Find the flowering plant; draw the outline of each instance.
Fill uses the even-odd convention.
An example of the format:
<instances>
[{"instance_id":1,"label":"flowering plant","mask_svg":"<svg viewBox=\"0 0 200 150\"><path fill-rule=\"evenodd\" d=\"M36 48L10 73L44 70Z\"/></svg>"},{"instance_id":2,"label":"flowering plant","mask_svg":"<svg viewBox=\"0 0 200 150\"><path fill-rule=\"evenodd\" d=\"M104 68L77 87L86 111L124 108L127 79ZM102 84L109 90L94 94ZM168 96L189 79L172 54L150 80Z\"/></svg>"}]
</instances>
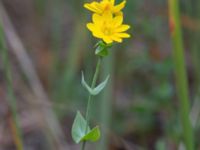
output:
<instances>
[{"instance_id":1,"label":"flowering plant","mask_svg":"<svg viewBox=\"0 0 200 150\"><path fill-rule=\"evenodd\" d=\"M91 129L89 124L90 116L90 111L92 96L98 95L102 91L106 85L109 79L109 74L103 82L96 86L96 83L100 69L101 61L102 63L102 58L108 55L108 51L112 46L113 42L121 43L123 40L123 38L129 38L130 36L126 31L131 27L123 23L123 18L124 18L122 10L125 6L126 2L125 0L119 4L115 5L115 0L103 0L99 2L93 2L84 4L85 8L93 12L92 17L92 22L87 24L87 27L94 37L100 39L100 40L96 45L95 55L99 56L95 72L93 77L91 87L87 84L84 78L84 74L82 72L82 85L85 87L89 94L87 107L85 119L78 110L72 128L72 136L73 140L77 143L83 142L82 146L82 150L86 149L85 148L86 141L96 142L100 137L100 132L99 125Z\"/></svg>"}]
</instances>

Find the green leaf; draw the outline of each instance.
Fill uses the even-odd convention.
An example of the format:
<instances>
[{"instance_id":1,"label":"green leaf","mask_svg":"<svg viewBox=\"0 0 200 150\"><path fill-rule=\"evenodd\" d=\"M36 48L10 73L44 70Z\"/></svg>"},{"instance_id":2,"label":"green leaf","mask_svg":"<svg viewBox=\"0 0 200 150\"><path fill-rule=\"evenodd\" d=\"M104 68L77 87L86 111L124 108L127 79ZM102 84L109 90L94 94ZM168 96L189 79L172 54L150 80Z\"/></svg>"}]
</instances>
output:
<instances>
[{"instance_id":1,"label":"green leaf","mask_svg":"<svg viewBox=\"0 0 200 150\"><path fill-rule=\"evenodd\" d=\"M102 46L98 46L95 51L95 54L99 56L104 57L108 55L109 53L107 47Z\"/></svg>"},{"instance_id":2,"label":"green leaf","mask_svg":"<svg viewBox=\"0 0 200 150\"><path fill-rule=\"evenodd\" d=\"M73 139L77 144L82 141L87 141L94 142L98 140L99 140L100 136L100 131L98 126L94 128L91 130L87 125L86 121L83 117L79 111L78 111L75 118L74 122L72 126L72 137ZM86 125L87 127L87 134L86 131Z\"/></svg>"},{"instance_id":3,"label":"green leaf","mask_svg":"<svg viewBox=\"0 0 200 150\"><path fill-rule=\"evenodd\" d=\"M93 94L93 90L85 81L83 71L82 73L82 82L81 80L82 85L86 88L91 95L93 95L92 92Z\"/></svg>"},{"instance_id":4,"label":"green leaf","mask_svg":"<svg viewBox=\"0 0 200 150\"><path fill-rule=\"evenodd\" d=\"M101 41L98 41L94 47L97 47L101 45L105 45L103 41L99 40Z\"/></svg>"},{"instance_id":5,"label":"green leaf","mask_svg":"<svg viewBox=\"0 0 200 150\"><path fill-rule=\"evenodd\" d=\"M110 47L111 49L112 45L113 44L107 44L102 41L99 41L96 45L97 49L96 47L95 54L102 57L103 57L107 56L109 53L108 49L109 50Z\"/></svg>"},{"instance_id":6,"label":"green leaf","mask_svg":"<svg viewBox=\"0 0 200 150\"><path fill-rule=\"evenodd\" d=\"M77 143L79 143L83 138L84 136L85 138L86 132L85 134L86 130L86 125L87 127L87 134L90 133L91 130L90 130L89 126L87 126L86 120L85 120L79 111L78 111L75 118L74 122L72 126L72 134L71 132L73 140Z\"/></svg>"},{"instance_id":7,"label":"green leaf","mask_svg":"<svg viewBox=\"0 0 200 150\"><path fill-rule=\"evenodd\" d=\"M96 87L92 89L85 81L83 71L82 74L82 84L88 91L91 95L98 95L105 87L108 81L109 77L108 75L107 77L104 82L103 82Z\"/></svg>"},{"instance_id":8,"label":"green leaf","mask_svg":"<svg viewBox=\"0 0 200 150\"><path fill-rule=\"evenodd\" d=\"M101 137L99 126L96 126L96 127L92 129L89 133L82 138L81 141L85 141L96 142L98 139L99 141L100 135Z\"/></svg>"},{"instance_id":9,"label":"green leaf","mask_svg":"<svg viewBox=\"0 0 200 150\"><path fill-rule=\"evenodd\" d=\"M104 82L103 82L93 89L93 93L96 95L100 93L105 87L108 81L110 76L108 75Z\"/></svg>"}]
</instances>

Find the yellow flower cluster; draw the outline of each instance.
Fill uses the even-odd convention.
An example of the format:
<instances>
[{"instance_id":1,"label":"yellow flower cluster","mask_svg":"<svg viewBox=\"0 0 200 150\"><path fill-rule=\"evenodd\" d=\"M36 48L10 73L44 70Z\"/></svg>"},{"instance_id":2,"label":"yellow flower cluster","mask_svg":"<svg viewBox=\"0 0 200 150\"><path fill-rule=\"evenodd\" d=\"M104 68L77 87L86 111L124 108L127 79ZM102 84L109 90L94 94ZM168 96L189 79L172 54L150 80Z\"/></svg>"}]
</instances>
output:
<instances>
[{"instance_id":1,"label":"yellow flower cluster","mask_svg":"<svg viewBox=\"0 0 200 150\"><path fill-rule=\"evenodd\" d=\"M87 24L87 28L91 31L94 37L101 39L106 43L109 44L114 42L122 42L123 37L124 38L128 38L131 36L125 32L131 27L128 25L123 24L123 14L121 10L125 7L126 2L125 0L119 4L117 5L115 5L115 0L102 0L101 2L97 2L87 3L84 5L85 8L93 12L92 19L93 22Z\"/></svg>"}]
</instances>

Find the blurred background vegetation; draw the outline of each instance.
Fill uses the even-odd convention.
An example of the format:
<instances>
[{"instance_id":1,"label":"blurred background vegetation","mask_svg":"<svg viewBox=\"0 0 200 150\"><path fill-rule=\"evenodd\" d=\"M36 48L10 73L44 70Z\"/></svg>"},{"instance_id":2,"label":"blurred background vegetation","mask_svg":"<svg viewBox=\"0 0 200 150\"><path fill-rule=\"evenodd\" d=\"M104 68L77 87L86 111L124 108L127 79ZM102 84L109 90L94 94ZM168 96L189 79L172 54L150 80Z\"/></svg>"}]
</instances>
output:
<instances>
[{"instance_id":1,"label":"blurred background vegetation","mask_svg":"<svg viewBox=\"0 0 200 150\"><path fill-rule=\"evenodd\" d=\"M82 69L85 73L86 79L89 80L93 74L96 60L94 56L94 46L97 41L93 38L85 26L90 17L88 11L82 8L84 1L76 0L0 0L0 12L1 28L5 36L5 45L1 49L6 49L8 53L1 50L0 59L0 150L78 150L79 146L75 145L71 138L71 126L77 109L84 113L86 107L87 93L80 83ZM99 124L103 133L100 141L96 144L90 144L90 149L101 150L178 150L182 137L182 129L178 110L180 106L176 94L173 71L174 67L172 59L172 49L168 19L168 0L127 0L127 5L125 9L125 22L131 25L130 33L132 38L124 41L121 45L116 44L110 52L110 55L104 60L102 76L103 80L108 73L112 76L108 86L93 103L92 120L95 124ZM181 24L183 28L185 54L189 85L191 105L191 118L195 132L195 140L200 138L199 117L200 103L199 96L200 70L199 66L200 46L200 0L180 0L181 16ZM200 149L200 144L196 141L196 149Z\"/></svg>"}]
</instances>

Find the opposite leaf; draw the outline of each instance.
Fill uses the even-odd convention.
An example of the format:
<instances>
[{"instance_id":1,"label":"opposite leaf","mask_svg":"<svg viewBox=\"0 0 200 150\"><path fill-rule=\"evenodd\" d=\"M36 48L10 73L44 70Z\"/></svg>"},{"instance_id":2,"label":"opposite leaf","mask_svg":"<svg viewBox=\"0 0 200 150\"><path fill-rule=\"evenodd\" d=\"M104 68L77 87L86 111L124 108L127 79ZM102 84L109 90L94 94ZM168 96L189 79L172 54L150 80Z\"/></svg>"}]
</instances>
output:
<instances>
[{"instance_id":1,"label":"opposite leaf","mask_svg":"<svg viewBox=\"0 0 200 150\"><path fill-rule=\"evenodd\" d=\"M108 81L110 76L108 75L104 82L103 82L93 89L93 91L95 94L96 95L100 93L105 87Z\"/></svg>"},{"instance_id":2,"label":"opposite leaf","mask_svg":"<svg viewBox=\"0 0 200 150\"><path fill-rule=\"evenodd\" d=\"M97 142L95 141L99 140L100 136L100 131L98 126L97 126L91 130L88 134L83 137L81 141L86 141Z\"/></svg>"},{"instance_id":3,"label":"opposite leaf","mask_svg":"<svg viewBox=\"0 0 200 150\"><path fill-rule=\"evenodd\" d=\"M86 88L91 95L93 95L92 92L93 94L93 89L87 84L84 78L84 75L82 71L82 82L81 80L82 85Z\"/></svg>"},{"instance_id":4,"label":"opposite leaf","mask_svg":"<svg viewBox=\"0 0 200 150\"><path fill-rule=\"evenodd\" d=\"M107 83L109 78L109 76L107 76L106 80L100 84L96 87L92 89L85 81L83 71L82 73L82 84L88 91L91 95L97 95L103 90Z\"/></svg>"},{"instance_id":5,"label":"opposite leaf","mask_svg":"<svg viewBox=\"0 0 200 150\"><path fill-rule=\"evenodd\" d=\"M91 131L89 127L90 126L87 126L86 120L85 120L79 111L78 111L75 118L72 128L71 135L72 133L72 137L75 142L78 143L82 140L83 137L85 137L86 133L85 134L86 130L86 125L87 127L87 134Z\"/></svg>"},{"instance_id":6,"label":"opposite leaf","mask_svg":"<svg viewBox=\"0 0 200 150\"><path fill-rule=\"evenodd\" d=\"M108 51L112 46L114 44L107 44L102 41L99 41L96 45L97 49L96 47L95 54L102 57L103 57L107 56L109 53L109 51Z\"/></svg>"},{"instance_id":7,"label":"opposite leaf","mask_svg":"<svg viewBox=\"0 0 200 150\"><path fill-rule=\"evenodd\" d=\"M99 46L98 46L95 51L95 54L99 56L104 57L108 55L109 54L108 49L107 47Z\"/></svg>"}]
</instances>

